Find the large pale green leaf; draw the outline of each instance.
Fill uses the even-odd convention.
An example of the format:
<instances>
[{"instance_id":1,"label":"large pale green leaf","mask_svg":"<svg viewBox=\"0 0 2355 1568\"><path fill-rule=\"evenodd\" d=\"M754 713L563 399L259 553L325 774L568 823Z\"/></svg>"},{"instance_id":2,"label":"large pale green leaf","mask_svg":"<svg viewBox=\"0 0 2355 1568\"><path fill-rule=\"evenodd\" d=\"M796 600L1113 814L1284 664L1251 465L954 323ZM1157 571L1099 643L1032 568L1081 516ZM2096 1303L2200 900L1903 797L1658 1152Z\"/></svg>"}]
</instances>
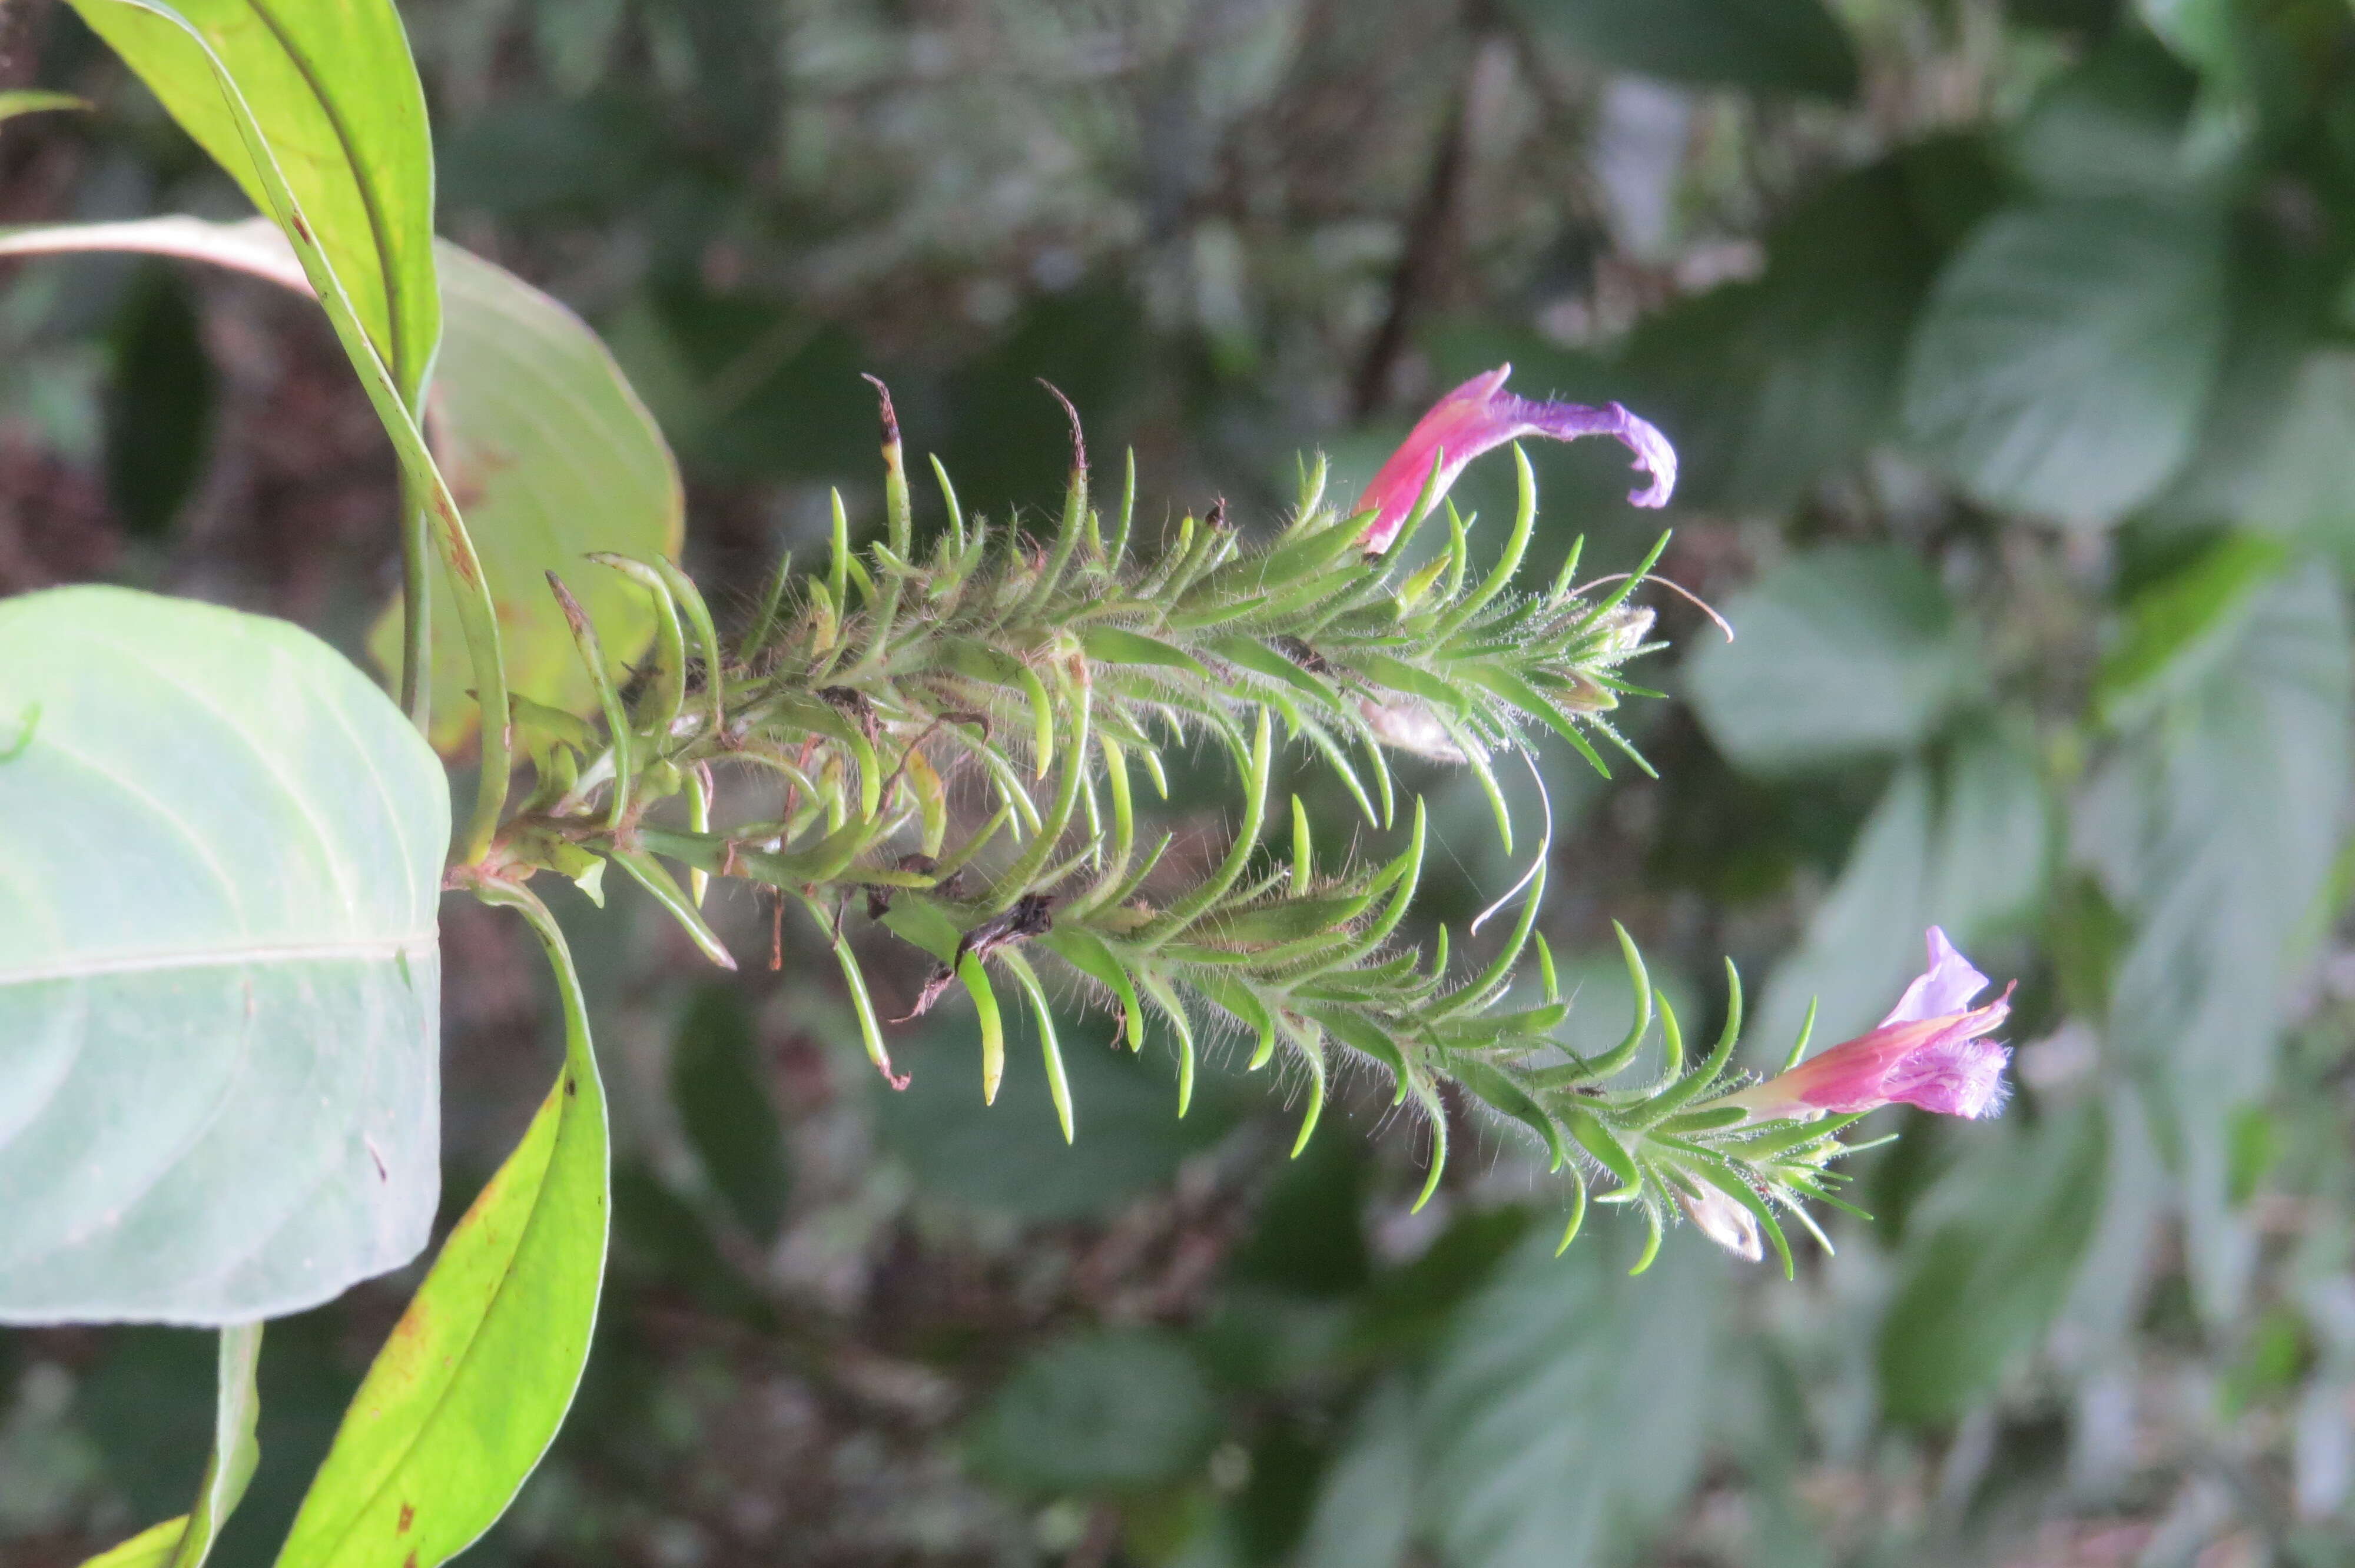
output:
<instances>
[{"instance_id":1,"label":"large pale green leaf","mask_svg":"<svg viewBox=\"0 0 2355 1568\"><path fill-rule=\"evenodd\" d=\"M578 977L555 922L527 891L493 887L485 896L522 909L549 951L566 1021L566 1059L555 1085L522 1139L452 1234L356 1394L278 1558L279 1568L434 1568L471 1544L500 1516L552 1441L580 1381L593 1328L606 1250L610 1201L607 1115Z\"/></svg>"},{"instance_id":2,"label":"large pale green leaf","mask_svg":"<svg viewBox=\"0 0 2355 1568\"><path fill-rule=\"evenodd\" d=\"M677 466L661 433L594 333L561 304L492 263L444 241L439 247L448 325L430 397L427 428L439 461L463 505L497 613L511 689L565 711L592 712L598 699L543 574L559 570L598 629L616 681L650 643L656 621L647 594L617 572L584 564L590 551L610 551L643 559L677 556L683 533L683 497ZM309 293L301 262L275 227L260 218L221 225L179 216L109 223L49 226L0 232L0 256L129 249L225 266ZM474 735L479 712L471 696L473 672L446 567L433 571L434 740L446 750ZM397 596L371 632L370 648L388 671L399 668L401 609Z\"/></svg>"},{"instance_id":3,"label":"large pale green leaf","mask_svg":"<svg viewBox=\"0 0 2355 1568\"><path fill-rule=\"evenodd\" d=\"M1604 65L1677 81L1846 99L1857 90L1859 68L1853 47L1840 24L1819 0L1517 0L1515 8L1540 26Z\"/></svg>"},{"instance_id":4,"label":"large pale green leaf","mask_svg":"<svg viewBox=\"0 0 2355 1568\"><path fill-rule=\"evenodd\" d=\"M2160 1145L2179 1152L2195 1280L2202 1305L2221 1320L2237 1312L2256 1237L2231 1213L2228 1200L2232 1118L2265 1094L2290 988L2323 928L2319 903L2344 832L2355 737L2350 731L2350 664L2348 620L2335 580L2312 567L2266 588L2246 610L2237 641L2195 679L2168 692L2088 796L2085 853L2101 865L2115 900L2136 918L2137 933L2114 980L2109 1027L2115 1046L2151 1092Z\"/></svg>"},{"instance_id":5,"label":"large pale green leaf","mask_svg":"<svg viewBox=\"0 0 2355 1568\"><path fill-rule=\"evenodd\" d=\"M432 236L433 164L423 97L398 11L389 0L181 0L176 7L137 0L74 0L76 11L133 67L174 116L240 185L262 213L283 219L203 49L173 16L186 20L236 79L313 234L347 291L359 321L409 405L415 408L442 329Z\"/></svg>"},{"instance_id":6,"label":"large pale green leaf","mask_svg":"<svg viewBox=\"0 0 2355 1568\"><path fill-rule=\"evenodd\" d=\"M1985 224L1943 273L1913 340L1903 396L1904 420L1913 436L1984 503L2048 514L2078 524L2107 524L2152 496L2190 451L2222 357L2226 323L2223 216L2207 205L2115 198L2052 203L2008 212Z\"/></svg>"},{"instance_id":7,"label":"large pale green leaf","mask_svg":"<svg viewBox=\"0 0 2355 1568\"><path fill-rule=\"evenodd\" d=\"M1910 747L1926 737L1955 704L1980 690L1985 678L1952 606L1937 581L1910 552L1892 546L1836 546L1792 557L1724 604L1739 640L1704 644L1687 665L1690 696L1711 739L1737 766L1773 774Z\"/></svg>"},{"instance_id":8,"label":"large pale green leaf","mask_svg":"<svg viewBox=\"0 0 2355 1568\"><path fill-rule=\"evenodd\" d=\"M1911 1224L1902 1286L1881 1326L1877 1361L1885 1409L1902 1421L1952 1419L1994 1385L2012 1357L2027 1350L2064 1303L2100 1214L2108 1153L2106 1123L2099 1102L2090 1100L2020 1133L1985 1129L1981 1145L1934 1190Z\"/></svg>"},{"instance_id":9,"label":"large pale green leaf","mask_svg":"<svg viewBox=\"0 0 2355 1568\"><path fill-rule=\"evenodd\" d=\"M0 602L0 1321L134 1319L219 1325L294 1311L410 1259L425 1242L438 1192L439 881L450 821L442 768L391 704L353 666L306 631L270 619L114 588L76 587Z\"/></svg>"},{"instance_id":10,"label":"large pale green leaf","mask_svg":"<svg viewBox=\"0 0 2355 1568\"><path fill-rule=\"evenodd\" d=\"M1684 1494L1701 1459L1729 1261L1695 1234L1674 1237L1644 1277L1625 1274L1641 1237L1640 1224L1608 1224L1558 1259L1551 1234L1537 1234L1458 1315L1452 1334L1437 1354L1419 1414L1421 1531L1454 1568L1544 1568L1611 1560L1610 1547L1657 1523Z\"/></svg>"}]
</instances>

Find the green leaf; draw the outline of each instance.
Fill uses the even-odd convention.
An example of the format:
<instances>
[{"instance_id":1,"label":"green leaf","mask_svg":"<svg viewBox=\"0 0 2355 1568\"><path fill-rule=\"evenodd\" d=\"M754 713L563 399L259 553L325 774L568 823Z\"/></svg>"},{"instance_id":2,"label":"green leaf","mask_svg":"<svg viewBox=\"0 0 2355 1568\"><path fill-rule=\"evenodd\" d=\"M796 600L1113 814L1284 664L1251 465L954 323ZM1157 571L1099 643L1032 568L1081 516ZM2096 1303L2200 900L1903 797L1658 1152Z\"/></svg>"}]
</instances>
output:
<instances>
[{"instance_id":1,"label":"green leaf","mask_svg":"<svg viewBox=\"0 0 2355 1568\"><path fill-rule=\"evenodd\" d=\"M2169 199L2180 196L2190 171L2185 154L2185 132L2196 87L2195 79L2151 37L2137 29L2121 28L2083 61L2045 86L2009 138L2012 163L2041 196L2070 199L2128 196Z\"/></svg>"},{"instance_id":2,"label":"green leaf","mask_svg":"<svg viewBox=\"0 0 2355 1568\"><path fill-rule=\"evenodd\" d=\"M1007 1486L1032 1493L1135 1490L1180 1479L1206 1458L1220 1430L1220 1414L1206 1374L1183 1342L1165 1330L1143 1328L1091 1332L1068 1338L1030 1356L990 1401L970 1433L970 1455L981 1472Z\"/></svg>"},{"instance_id":3,"label":"green leaf","mask_svg":"<svg viewBox=\"0 0 2355 1568\"><path fill-rule=\"evenodd\" d=\"M185 1515L155 1524L121 1543L83 1562L80 1568L167 1568L186 1532L187 1520Z\"/></svg>"},{"instance_id":4,"label":"green leaf","mask_svg":"<svg viewBox=\"0 0 2355 1568\"><path fill-rule=\"evenodd\" d=\"M1768 238L1768 266L1763 279L1729 284L1647 315L1634 332L1625 368L1636 384L1625 397L1674 436L1679 458L1678 500L1703 508L1779 510L1796 503L1821 476L1891 434L1909 336L1943 249L1917 207L1913 186L1925 178L1957 186L1983 159L1973 144L1957 144L1966 171L1933 167L1924 150L1888 159L1839 179L1787 217Z\"/></svg>"},{"instance_id":5,"label":"green leaf","mask_svg":"<svg viewBox=\"0 0 2355 1568\"><path fill-rule=\"evenodd\" d=\"M1925 961L1924 930L1935 922L1965 948L2028 915L2043 891L2053 816L2034 754L2022 739L1999 729L1974 727L1930 759L1910 762L1895 775L1857 839L1838 881L1812 915L1798 949L1775 971L1750 1037L1760 1054L1779 1059L1796 1035L1811 1002L1819 1004L1814 1039L1818 1048L1857 1034L1885 1014Z\"/></svg>"},{"instance_id":6,"label":"green leaf","mask_svg":"<svg viewBox=\"0 0 2355 1568\"><path fill-rule=\"evenodd\" d=\"M597 630L612 681L618 686L654 640L657 621L645 590L617 572L580 570L582 556L604 550L644 560L676 558L683 539L683 493L677 465L661 433L597 335L565 306L498 267L445 241L437 246L448 327L435 368L429 433L445 476L462 502L500 623L510 688L560 713L595 713L599 697L544 575L558 570ZM178 216L121 222L48 226L0 232L0 256L127 249L225 266L307 294L311 286L285 238L264 218L220 224ZM433 571L434 744L447 751L465 745L478 726L471 662L446 567ZM402 606L397 594L369 631L369 650L389 672L400 668Z\"/></svg>"},{"instance_id":7,"label":"green leaf","mask_svg":"<svg viewBox=\"0 0 2355 1568\"><path fill-rule=\"evenodd\" d=\"M1323 1477L1298 1555L1299 1568L1398 1568L1411 1547L1419 1464L1414 1385L1403 1372L1394 1372L1375 1386L1359 1409L1337 1454Z\"/></svg>"},{"instance_id":8,"label":"green leaf","mask_svg":"<svg viewBox=\"0 0 2355 1568\"><path fill-rule=\"evenodd\" d=\"M594 713L598 698L543 574L558 569L598 629L613 678L619 683L652 642L657 622L645 592L617 572L579 570L582 556L602 550L641 559L677 558L683 541L684 500L679 471L659 429L598 336L567 307L492 263L444 241L438 249L448 327L434 376L429 431L447 478L462 500L502 626L502 644L511 688L565 712ZM449 610L453 591L445 568L433 577L434 743L446 750L468 739L479 715L466 693L473 679L464 642ZM387 669L398 668L400 606L397 597L370 633L369 649Z\"/></svg>"},{"instance_id":9,"label":"green leaf","mask_svg":"<svg viewBox=\"0 0 2355 1568\"><path fill-rule=\"evenodd\" d=\"M548 1447L575 1393L588 1352L606 1255L610 1201L607 1113L578 977L559 929L527 890L491 884L484 897L522 910L549 955L566 1022L566 1057L557 1081L518 1144L456 1226L363 1382L295 1519L276 1568L372 1568L388 1562L434 1568L473 1543L503 1512Z\"/></svg>"},{"instance_id":10,"label":"green leaf","mask_svg":"<svg viewBox=\"0 0 2355 1568\"><path fill-rule=\"evenodd\" d=\"M1992 505L2041 513L2078 525L2106 524L2154 495L2190 451L2222 357L2225 327L2224 220L2208 206L2115 199L2062 202L2011 210L1984 225L1942 275L1913 340L1903 396L1904 420L1914 440L1946 465L1977 499Z\"/></svg>"},{"instance_id":11,"label":"green leaf","mask_svg":"<svg viewBox=\"0 0 2355 1568\"><path fill-rule=\"evenodd\" d=\"M399 13L389 0L346 0L336 5L268 5L248 0L74 0L75 9L133 68L174 117L240 185L263 215L276 213L266 181L201 48L174 17L185 18L237 80L318 244L346 289L361 325L413 412L442 332L433 250L433 162L424 100Z\"/></svg>"},{"instance_id":12,"label":"green leaf","mask_svg":"<svg viewBox=\"0 0 2355 1568\"><path fill-rule=\"evenodd\" d=\"M2142 707L2164 691L2193 678L2236 641L2236 633L2262 588L2283 569L2288 554L2278 539L2238 531L2223 536L2186 565L2137 593L2127 607L2121 636L2104 654L2094 681L2095 709L2111 722L2118 722L2127 709Z\"/></svg>"},{"instance_id":13,"label":"green leaf","mask_svg":"<svg viewBox=\"0 0 2355 1568\"><path fill-rule=\"evenodd\" d=\"M1559 1260L1542 1226L1464 1308L1434 1360L1417 1422L1424 1458L1416 1474L1418 1515L1441 1560L1467 1568L1540 1568L1616 1560L1627 1538L1667 1517L1697 1471L1717 1380L1713 1375L1727 1262L1696 1238L1681 1237L1642 1279L1626 1277L1642 1236L1634 1223L1608 1226Z\"/></svg>"},{"instance_id":14,"label":"green leaf","mask_svg":"<svg viewBox=\"0 0 2355 1568\"><path fill-rule=\"evenodd\" d=\"M2237 86L2246 69L2238 9L2230 0L2135 0L2134 9L2150 30L2179 56L2225 84Z\"/></svg>"},{"instance_id":15,"label":"green leaf","mask_svg":"<svg viewBox=\"0 0 2355 1568\"><path fill-rule=\"evenodd\" d=\"M2091 1101L2039 1124L2025 1136L2001 1137L1989 1128L1969 1160L1939 1184L1910 1224L1902 1285L1880 1329L1877 1363L1884 1409L1902 1422L1934 1422L1954 1418L1995 1384L2011 1358L2028 1350L2062 1306L2101 1211L2107 1157L2107 1125L2099 1103Z\"/></svg>"},{"instance_id":16,"label":"green leaf","mask_svg":"<svg viewBox=\"0 0 2355 1568\"><path fill-rule=\"evenodd\" d=\"M221 1325L299 1310L408 1260L425 1244L438 1195L439 955L435 920L450 815L442 768L389 702L355 667L306 631L273 620L112 588L56 589L0 603L0 1321L134 1319Z\"/></svg>"},{"instance_id":17,"label":"green leaf","mask_svg":"<svg viewBox=\"0 0 2355 1568\"><path fill-rule=\"evenodd\" d=\"M2287 985L2309 960L2328 913L2323 906L2355 764L2347 703L2355 687L2346 609L2330 573L2311 566L2259 594L2236 641L2203 676L2155 707L2142 729L2091 785L2083 809L2086 844L2113 901L2136 919L2137 932L2113 982L2109 1037L2119 1053L2154 1085L2154 1134L2179 1162L2198 1301L2218 1321L2236 1315L2257 1239L2229 1203L2232 1118L2264 1096L2271 1083L2277 1035L2287 1018Z\"/></svg>"},{"instance_id":18,"label":"green leaf","mask_svg":"<svg viewBox=\"0 0 2355 1568\"><path fill-rule=\"evenodd\" d=\"M1544 30L1605 66L1670 80L1846 100L1855 95L1859 64L1845 29L1820 0L1651 0L1637 5L1620 0L1515 0L1515 8Z\"/></svg>"},{"instance_id":19,"label":"green leaf","mask_svg":"<svg viewBox=\"0 0 2355 1568\"><path fill-rule=\"evenodd\" d=\"M2343 567L2355 564L2355 353L2328 348L2309 353L2297 366L2270 436L2254 450L2255 478L2245 503L2245 520L2275 535L2328 550Z\"/></svg>"},{"instance_id":20,"label":"green leaf","mask_svg":"<svg viewBox=\"0 0 2355 1568\"><path fill-rule=\"evenodd\" d=\"M1942 588L1912 553L1896 546L1842 546L1792 556L1723 605L1740 640L1705 642L1689 663L1689 693L1700 721L1721 751L1745 770L1771 774L1908 747L1924 740L1951 708L1982 690L1985 679L1966 630Z\"/></svg>"},{"instance_id":21,"label":"green leaf","mask_svg":"<svg viewBox=\"0 0 2355 1568\"><path fill-rule=\"evenodd\" d=\"M764 1243L774 1239L783 1222L790 1173L777 1115L762 1074L751 1019L741 996L729 987L709 984L698 992L683 1021L671 1056L669 1076L672 1099L709 1182L749 1232Z\"/></svg>"}]
</instances>

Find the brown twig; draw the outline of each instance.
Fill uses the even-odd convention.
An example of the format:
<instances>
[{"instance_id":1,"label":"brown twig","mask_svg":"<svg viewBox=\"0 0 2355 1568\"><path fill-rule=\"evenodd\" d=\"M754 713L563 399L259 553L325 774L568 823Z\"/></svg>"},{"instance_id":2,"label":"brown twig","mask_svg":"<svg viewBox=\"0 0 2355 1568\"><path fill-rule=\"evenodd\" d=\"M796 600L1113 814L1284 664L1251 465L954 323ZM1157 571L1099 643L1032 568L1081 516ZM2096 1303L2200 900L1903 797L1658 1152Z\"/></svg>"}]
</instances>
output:
<instances>
[{"instance_id":1,"label":"brown twig","mask_svg":"<svg viewBox=\"0 0 2355 1568\"><path fill-rule=\"evenodd\" d=\"M1443 122L1423 192L1408 221L1406 240L1391 280L1388 309L1359 366L1353 391L1353 412L1361 420L1379 411L1388 398L1391 378L1405 348L1414 319L1441 278L1455 238L1469 137L1473 78L1480 51L1469 48Z\"/></svg>"}]
</instances>

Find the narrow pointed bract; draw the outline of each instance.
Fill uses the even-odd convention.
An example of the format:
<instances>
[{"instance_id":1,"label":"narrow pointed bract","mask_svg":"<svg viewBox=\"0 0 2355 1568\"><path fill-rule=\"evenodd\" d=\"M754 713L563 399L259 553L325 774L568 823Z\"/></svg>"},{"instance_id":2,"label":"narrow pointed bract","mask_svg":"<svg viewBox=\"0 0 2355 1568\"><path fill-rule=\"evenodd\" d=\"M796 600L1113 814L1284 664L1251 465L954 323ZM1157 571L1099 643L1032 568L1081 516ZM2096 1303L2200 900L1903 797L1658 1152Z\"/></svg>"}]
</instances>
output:
<instances>
[{"instance_id":1,"label":"narrow pointed bract","mask_svg":"<svg viewBox=\"0 0 2355 1568\"><path fill-rule=\"evenodd\" d=\"M1658 429L1615 402L1598 407L1522 398L1503 389L1512 366L1506 365L1470 379L1445 396L1423 417L1364 491L1358 510L1373 514L1361 541L1368 552L1383 552L1407 522L1430 482L1435 461L1440 470L1431 495L1434 504L1470 461L1505 442L1537 434L1563 440L1604 434L1619 440L1635 455L1635 466L1649 473L1651 483L1628 496L1634 505L1657 508L1667 504L1675 486L1678 459L1670 443Z\"/></svg>"}]
</instances>

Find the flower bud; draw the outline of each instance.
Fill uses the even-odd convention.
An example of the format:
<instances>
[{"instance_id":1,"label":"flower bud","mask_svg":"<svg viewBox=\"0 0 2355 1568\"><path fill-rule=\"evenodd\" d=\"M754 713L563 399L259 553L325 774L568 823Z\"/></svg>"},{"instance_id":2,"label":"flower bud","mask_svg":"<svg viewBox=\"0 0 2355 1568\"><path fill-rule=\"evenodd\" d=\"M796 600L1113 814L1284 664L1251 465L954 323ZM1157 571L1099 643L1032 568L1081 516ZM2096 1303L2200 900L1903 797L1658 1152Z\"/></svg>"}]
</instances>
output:
<instances>
[{"instance_id":1,"label":"flower bud","mask_svg":"<svg viewBox=\"0 0 2355 1568\"><path fill-rule=\"evenodd\" d=\"M1987 1036L2007 1019L2011 986L1995 1001L1973 1010L1968 1003L1991 983L1953 948L1941 929L1933 926L1927 933L1930 965L1909 987L1881 1025L1750 1088L1724 1097L1722 1103L1745 1107L1755 1119L1854 1113L1900 1102L1941 1114L1979 1118L1998 1114L2007 1091L2001 1073L2010 1053Z\"/></svg>"},{"instance_id":2,"label":"flower bud","mask_svg":"<svg viewBox=\"0 0 2355 1568\"><path fill-rule=\"evenodd\" d=\"M1764 1253L1762 1235L1755 1215L1732 1197L1715 1186L1700 1185L1689 1190L1681 1186L1675 1188L1678 1201L1694 1224L1711 1240L1748 1262L1761 1262Z\"/></svg>"}]
</instances>

